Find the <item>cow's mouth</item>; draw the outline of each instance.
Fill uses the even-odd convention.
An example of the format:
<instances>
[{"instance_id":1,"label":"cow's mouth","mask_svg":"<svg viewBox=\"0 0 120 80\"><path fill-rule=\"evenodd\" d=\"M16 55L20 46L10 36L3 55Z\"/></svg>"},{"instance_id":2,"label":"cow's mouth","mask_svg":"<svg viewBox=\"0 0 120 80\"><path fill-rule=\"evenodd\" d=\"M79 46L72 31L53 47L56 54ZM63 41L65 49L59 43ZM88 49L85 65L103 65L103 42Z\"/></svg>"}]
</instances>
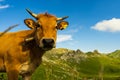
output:
<instances>
[{"instance_id":1,"label":"cow's mouth","mask_svg":"<svg viewBox=\"0 0 120 80\"><path fill-rule=\"evenodd\" d=\"M50 50L55 47L51 45L45 45L41 48L44 50Z\"/></svg>"}]
</instances>

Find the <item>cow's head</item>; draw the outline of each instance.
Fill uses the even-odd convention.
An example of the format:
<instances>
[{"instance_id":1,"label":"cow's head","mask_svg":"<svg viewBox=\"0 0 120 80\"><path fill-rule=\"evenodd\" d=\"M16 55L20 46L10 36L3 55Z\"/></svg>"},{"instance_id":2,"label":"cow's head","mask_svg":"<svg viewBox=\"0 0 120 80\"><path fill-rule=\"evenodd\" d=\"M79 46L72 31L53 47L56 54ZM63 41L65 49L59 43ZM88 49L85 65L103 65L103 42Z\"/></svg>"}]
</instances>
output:
<instances>
[{"instance_id":1,"label":"cow's head","mask_svg":"<svg viewBox=\"0 0 120 80\"><path fill-rule=\"evenodd\" d=\"M29 41L33 39L35 39L35 40L39 46L40 47L45 50L48 50L54 48L56 46L57 30L61 30L65 29L68 25L68 22L64 21L62 21L68 17L68 16L60 18L57 18L57 17L47 13L41 14L37 14L33 13L29 10L27 8L27 12L31 15L37 20L35 21L31 19L25 19L24 21L26 25L30 28L35 30L34 32L34 36L28 39L25 40Z\"/></svg>"}]
</instances>

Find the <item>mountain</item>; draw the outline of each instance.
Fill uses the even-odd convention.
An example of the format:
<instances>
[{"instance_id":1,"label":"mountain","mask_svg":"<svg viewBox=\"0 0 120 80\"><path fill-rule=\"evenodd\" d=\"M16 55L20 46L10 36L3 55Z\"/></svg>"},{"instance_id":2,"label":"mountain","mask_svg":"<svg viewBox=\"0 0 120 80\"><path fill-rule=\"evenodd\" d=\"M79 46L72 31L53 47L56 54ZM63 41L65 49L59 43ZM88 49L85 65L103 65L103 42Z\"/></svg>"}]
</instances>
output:
<instances>
[{"instance_id":1,"label":"mountain","mask_svg":"<svg viewBox=\"0 0 120 80\"><path fill-rule=\"evenodd\" d=\"M42 64L36 71L33 75L32 79L35 80L67 80L83 80L87 79L98 80L117 80L120 76L120 60L118 58L114 58L110 57L107 55L102 54L96 50L92 52L89 52L85 53L79 50L79 49L75 51L76 50L72 50L61 48L59 49L54 49L50 51L47 52L43 57L43 62Z\"/></svg>"},{"instance_id":2,"label":"mountain","mask_svg":"<svg viewBox=\"0 0 120 80\"><path fill-rule=\"evenodd\" d=\"M120 50L117 50L113 52L108 54L109 57L116 58L120 58Z\"/></svg>"}]
</instances>

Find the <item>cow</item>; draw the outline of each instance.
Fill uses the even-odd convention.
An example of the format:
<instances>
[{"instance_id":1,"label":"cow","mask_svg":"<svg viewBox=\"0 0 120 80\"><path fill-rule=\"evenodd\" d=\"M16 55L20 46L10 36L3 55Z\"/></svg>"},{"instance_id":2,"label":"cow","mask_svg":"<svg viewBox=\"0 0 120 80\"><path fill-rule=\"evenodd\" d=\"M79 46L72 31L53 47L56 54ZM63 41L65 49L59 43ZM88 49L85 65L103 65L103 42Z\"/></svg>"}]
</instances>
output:
<instances>
[{"instance_id":1,"label":"cow","mask_svg":"<svg viewBox=\"0 0 120 80\"><path fill-rule=\"evenodd\" d=\"M21 75L23 79L24 80L31 80L31 76L32 74L41 63L42 61L42 57L46 51L51 50L51 49L56 47L56 43L57 33L58 30L62 30L66 28L68 26L68 22L63 19L65 19L69 17L67 16L59 18L56 17L56 16L46 13L36 14L31 11L28 9L26 9L29 14L35 18L35 20L29 18L24 20L24 23L31 29L27 30L23 30L15 32L11 32L7 33L0 37L0 72L6 72L7 74L8 80L18 80L18 76Z\"/></svg>"}]
</instances>

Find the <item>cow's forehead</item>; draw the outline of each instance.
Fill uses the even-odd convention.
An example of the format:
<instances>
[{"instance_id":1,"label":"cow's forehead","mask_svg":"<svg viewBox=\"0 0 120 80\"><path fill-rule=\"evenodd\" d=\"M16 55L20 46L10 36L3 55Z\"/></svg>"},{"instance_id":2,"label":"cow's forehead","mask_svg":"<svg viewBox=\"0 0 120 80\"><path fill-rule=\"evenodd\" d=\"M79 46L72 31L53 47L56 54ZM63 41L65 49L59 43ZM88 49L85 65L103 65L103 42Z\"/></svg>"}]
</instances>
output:
<instances>
[{"instance_id":1,"label":"cow's forehead","mask_svg":"<svg viewBox=\"0 0 120 80\"><path fill-rule=\"evenodd\" d=\"M40 19L50 19L57 20L57 17L53 15L46 13L44 14L38 14L37 18Z\"/></svg>"},{"instance_id":2,"label":"cow's forehead","mask_svg":"<svg viewBox=\"0 0 120 80\"><path fill-rule=\"evenodd\" d=\"M40 14L36 17L38 18L38 22L43 26L51 26L49 25L53 26L51 25L55 26L57 21L57 17L53 15L49 14Z\"/></svg>"}]
</instances>

